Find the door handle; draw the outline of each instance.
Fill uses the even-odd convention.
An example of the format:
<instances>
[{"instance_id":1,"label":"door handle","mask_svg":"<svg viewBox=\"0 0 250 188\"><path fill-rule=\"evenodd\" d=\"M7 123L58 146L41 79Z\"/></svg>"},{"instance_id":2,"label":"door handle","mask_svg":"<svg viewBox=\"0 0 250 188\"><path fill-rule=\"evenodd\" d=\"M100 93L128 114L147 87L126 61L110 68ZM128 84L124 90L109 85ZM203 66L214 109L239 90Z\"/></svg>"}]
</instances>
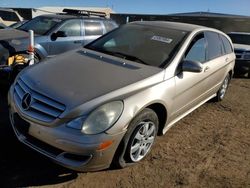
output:
<instances>
[{"instance_id":1,"label":"door handle","mask_svg":"<svg viewBox=\"0 0 250 188\"><path fill-rule=\"evenodd\" d=\"M83 42L81 41L74 41L75 44L79 44Z\"/></svg>"},{"instance_id":2,"label":"door handle","mask_svg":"<svg viewBox=\"0 0 250 188\"><path fill-rule=\"evenodd\" d=\"M229 60L229 58L226 58L225 61L228 62Z\"/></svg>"},{"instance_id":3,"label":"door handle","mask_svg":"<svg viewBox=\"0 0 250 188\"><path fill-rule=\"evenodd\" d=\"M207 67L204 68L204 72L206 72L211 68L207 66Z\"/></svg>"}]
</instances>

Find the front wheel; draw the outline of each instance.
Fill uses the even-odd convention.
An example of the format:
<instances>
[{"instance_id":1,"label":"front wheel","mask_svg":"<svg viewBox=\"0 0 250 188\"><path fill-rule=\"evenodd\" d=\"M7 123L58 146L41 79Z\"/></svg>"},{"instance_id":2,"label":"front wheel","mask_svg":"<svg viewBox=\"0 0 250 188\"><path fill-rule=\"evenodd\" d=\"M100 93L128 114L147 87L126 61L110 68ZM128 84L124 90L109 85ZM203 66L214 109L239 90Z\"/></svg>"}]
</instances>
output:
<instances>
[{"instance_id":1,"label":"front wheel","mask_svg":"<svg viewBox=\"0 0 250 188\"><path fill-rule=\"evenodd\" d=\"M145 158L150 151L151 150L156 138L158 130L158 125L159 123L157 114L151 109L146 108L135 117L131 122L125 135L120 144L120 148L118 148L117 152L113 160L113 164L117 167L119 168L123 168L130 165L140 161Z\"/></svg>"},{"instance_id":2,"label":"front wheel","mask_svg":"<svg viewBox=\"0 0 250 188\"><path fill-rule=\"evenodd\" d=\"M155 140L157 128L155 122L148 120L147 120L140 122L137 126L137 127L131 136L130 139L127 150L128 150L127 153L128 157L131 162L137 162L143 159L149 152L150 151Z\"/></svg>"}]
</instances>

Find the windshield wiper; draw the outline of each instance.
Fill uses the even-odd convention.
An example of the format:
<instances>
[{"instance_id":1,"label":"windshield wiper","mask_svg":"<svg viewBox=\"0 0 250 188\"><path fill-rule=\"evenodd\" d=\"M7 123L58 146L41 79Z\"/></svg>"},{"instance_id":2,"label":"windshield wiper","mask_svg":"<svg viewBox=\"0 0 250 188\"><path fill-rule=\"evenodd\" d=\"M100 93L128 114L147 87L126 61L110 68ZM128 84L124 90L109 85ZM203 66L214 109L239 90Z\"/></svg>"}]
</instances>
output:
<instances>
[{"instance_id":1,"label":"windshield wiper","mask_svg":"<svg viewBox=\"0 0 250 188\"><path fill-rule=\"evenodd\" d=\"M108 53L111 55L112 55L123 58L129 60L135 61L142 64L148 65L146 62L135 56L126 54L121 52L119 52L105 51Z\"/></svg>"},{"instance_id":2,"label":"windshield wiper","mask_svg":"<svg viewBox=\"0 0 250 188\"><path fill-rule=\"evenodd\" d=\"M102 48L97 48L89 46L85 46L85 48L86 48L100 52L104 53L118 57L129 60L138 62L139 63L147 65L149 64L139 58L135 56L130 55L120 52L112 51L108 51Z\"/></svg>"}]
</instances>

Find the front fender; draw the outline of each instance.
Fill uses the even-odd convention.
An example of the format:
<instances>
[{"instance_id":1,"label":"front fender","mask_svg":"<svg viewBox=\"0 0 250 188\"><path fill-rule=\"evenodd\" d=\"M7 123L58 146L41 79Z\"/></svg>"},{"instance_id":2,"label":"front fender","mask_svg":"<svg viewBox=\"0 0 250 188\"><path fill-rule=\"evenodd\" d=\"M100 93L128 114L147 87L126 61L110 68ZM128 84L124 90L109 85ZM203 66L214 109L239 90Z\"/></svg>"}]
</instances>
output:
<instances>
[{"instance_id":1,"label":"front fender","mask_svg":"<svg viewBox=\"0 0 250 188\"><path fill-rule=\"evenodd\" d=\"M48 55L47 51L39 44L35 44L35 52L37 55L39 59L40 60L41 60L45 59ZM13 54L8 54L9 57L9 55L20 54L27 54L28 56L28 52L27 49L23 48L24 49L20 49ZM1 56L1 51L0 54Z\"/></svg>"},{"instance_id":2,"label":"front fender","mask_svg":"<svg viewBox=\"0 0 250 188\"><path fill-rule=\"evenodd\" d=\"M13 53L9 53L8 55L21 54L28 54L27 52L29 44L27 40L22 40L19 45L12 42L12 45L14 49L14 52ZM45 59L48 55L48 54L44 47L38 43L35 43L34 49L35 47L35 52L39 57L39 59Z\"/></svg>"},{"instance_id":3,"label":"front fender","mask_svg":"<svg viewBox=\"0 0 250 188\"><path fill-rule=\"evenodd\" d=\"M38 55L40 59L44 59L48 56L48 52L46 51L44 47L39 44L35 44L35 51Z\"/></svg>"},{"instance_id":4,"label":"front fender","mask_svg":"<svg viewBox=\"0 0 250 188\"><path fill-rule=\"evenodd\" d=\"M26 54L28 49L29 43L29 41L27 37L25 38L16 39L4 40L0 40L0 65L7 65L8 59L11 56L17 54ZM34 45L35 51L39 57L39 59L44 59L48 56L48 52L46 50L43 46L39 44L39 41L43 39L44 41L44 38L40 39L40 38L35 37L35 47Z\"/></svg>"}]
</instances>

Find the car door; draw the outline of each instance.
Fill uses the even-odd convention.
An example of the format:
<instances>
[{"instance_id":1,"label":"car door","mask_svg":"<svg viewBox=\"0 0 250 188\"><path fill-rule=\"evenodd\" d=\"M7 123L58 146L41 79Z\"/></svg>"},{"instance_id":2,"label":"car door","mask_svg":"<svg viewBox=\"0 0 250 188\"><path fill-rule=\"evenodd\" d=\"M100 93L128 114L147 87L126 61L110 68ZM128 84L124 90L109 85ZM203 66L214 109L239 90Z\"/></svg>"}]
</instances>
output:
<instances>
[{"instance_id":1,"label":"car door","mask_svg":"<svg viewBox=\"0 0 250 188\"><path fill-rule=\"evenodd\" d=\"M226 54L224 45L219 33L217 33L212 31L208 31L204 33L207 41L208 46L207 47L207 57L208 61L204 64L204 73L206 78L205 82L206 88L206 96L208 97L216 93L225 77L227 72L227 68L230 64L230 54Z\"/></svg>"},{"instance_id":2,"label":"car door","mask_svg":"<svg viewBox=\"0 0 250 188\"><path fill-rule=\"evenodd\" d=\"M174 108L172 116L173 118L177 118L177 117L182 115L197 105L202 101L204 100L205 86L205 75L203 71L199 73L189 72L184 72L180 70L178 74L175 76L175 80L176 88L173 108ZM183 57L183 60L193 61L197 61L201 63L206 63L206 53L207 55L206 47L207 45L204 33L199 33L194 37L186 51ZM178 68L178 69L182 69L181 68L181 62Z\"/></svg>"},{"instance_id":3,"label":"car door","mask_svg":"<svg viewBox=\"0 0 250 188\"><path fill-rule=\"evenodd\" d=\"M51 34L49 45L49 55L54 55L78 48L82 46L83 46L83 36L81 28L82 23L80 19L73 19L65 21L52 35ZM59 33L60 32L66 35L65 36L55 37L52 36L55 35L55 33Z\"/></svg>"},{"instance_id":4,"label":"car door","mask_svg":"<svg viewBox=\"0 0 250 188\"><path fill-rule=\"evenodd\" d=\"M98 38L104 34L104 27L103 22L95 20L84 20L83 28L84 38L84 45L85 45Z\"/></svg>"}]
</instances>

